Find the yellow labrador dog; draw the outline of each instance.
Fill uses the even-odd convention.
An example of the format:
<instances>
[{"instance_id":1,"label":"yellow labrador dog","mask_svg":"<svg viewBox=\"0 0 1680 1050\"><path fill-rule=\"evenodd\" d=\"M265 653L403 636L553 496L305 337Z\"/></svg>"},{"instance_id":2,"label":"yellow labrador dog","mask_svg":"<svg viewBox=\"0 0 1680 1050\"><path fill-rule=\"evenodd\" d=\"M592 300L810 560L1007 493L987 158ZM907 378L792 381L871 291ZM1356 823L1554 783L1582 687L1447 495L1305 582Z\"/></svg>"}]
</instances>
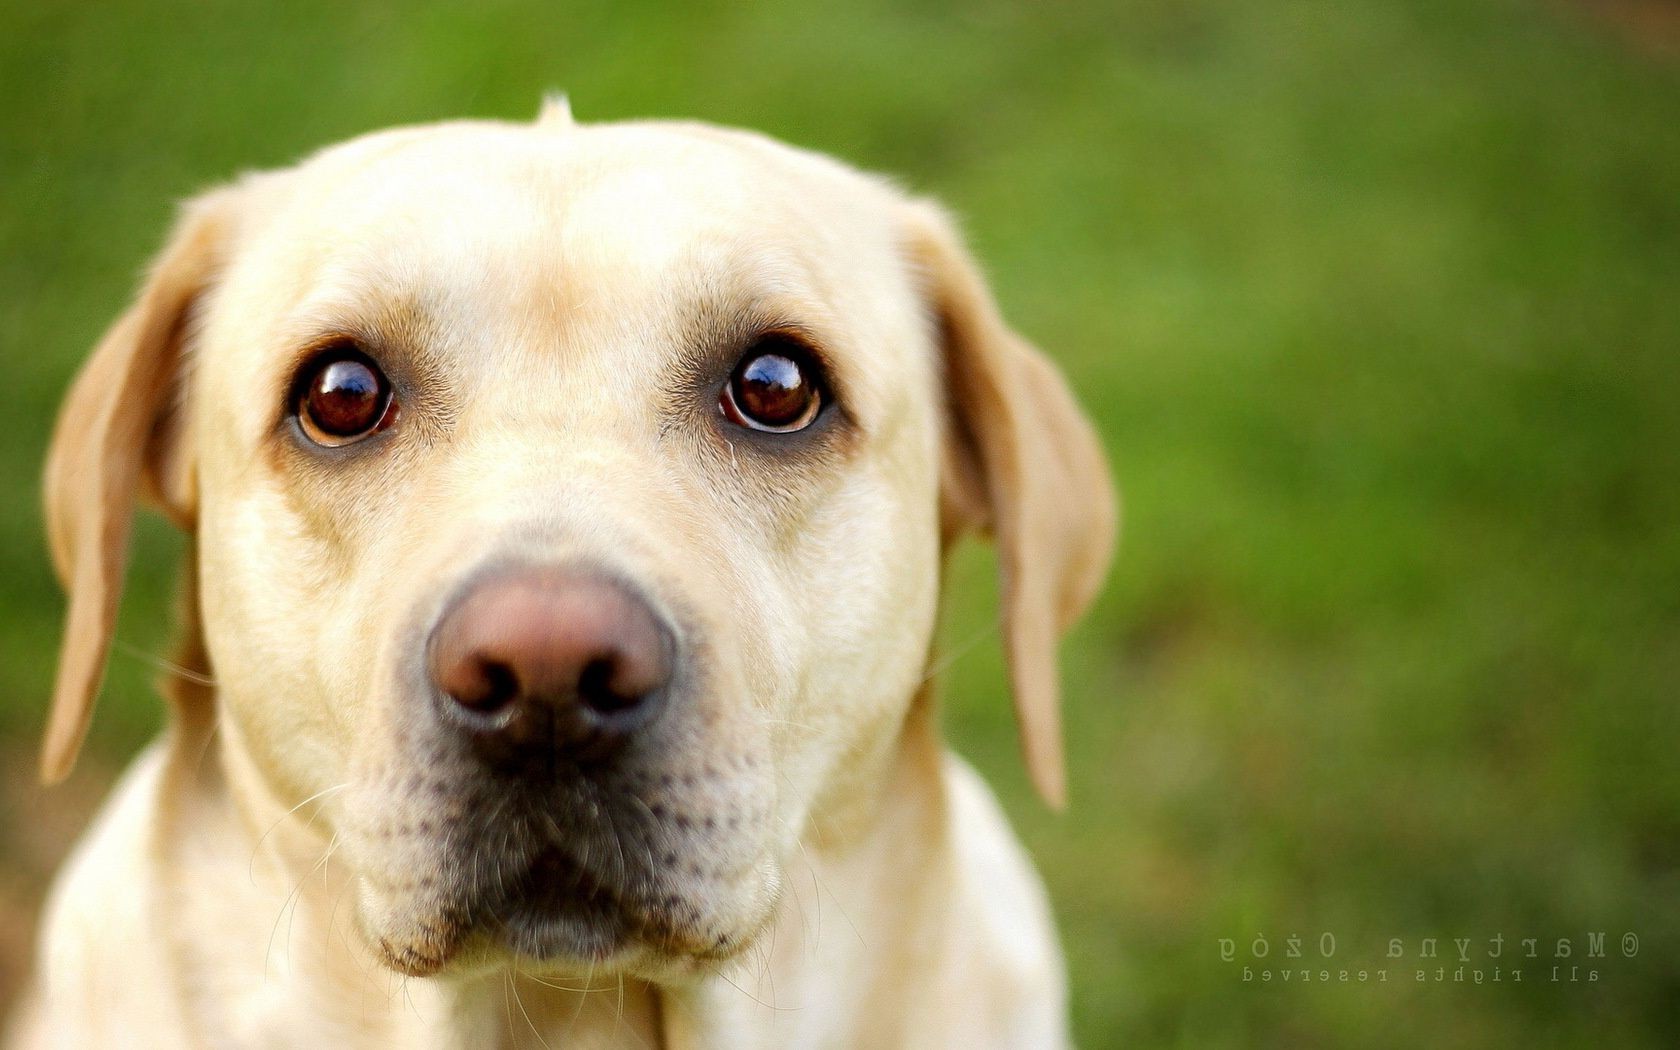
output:
<instances>
[{"instance_id":1,"label":"yellow labrador dog","mask_svg":"<svg viewBox=\"0 0 1680 1050\"><path fill-rule=\"evenodd\" d=\"M1099 444L1056 370L1006 325L946 218L879 179L748 133L679 122L581 126L556 102L534 124L454 123L373 134L192 201L132 306L107 333L67 396L46 469L51 553L69 595L68 623L43 759L48 781L71 769L104 671L136 500L154 503L192 538L171 728L132 768L60 878L45 920L37 978L12 1031L19 1047L288 1047L1047 1048L1066 1044L1064 977L1042 888L982 782L941 744L928 679L944 552L964 532L987 530L999 543L1004 633L1025 752L1035 783L1053 804L1063 795L1055 648L1106 574L1116 510Z\"/></svg>"}]
</instances>

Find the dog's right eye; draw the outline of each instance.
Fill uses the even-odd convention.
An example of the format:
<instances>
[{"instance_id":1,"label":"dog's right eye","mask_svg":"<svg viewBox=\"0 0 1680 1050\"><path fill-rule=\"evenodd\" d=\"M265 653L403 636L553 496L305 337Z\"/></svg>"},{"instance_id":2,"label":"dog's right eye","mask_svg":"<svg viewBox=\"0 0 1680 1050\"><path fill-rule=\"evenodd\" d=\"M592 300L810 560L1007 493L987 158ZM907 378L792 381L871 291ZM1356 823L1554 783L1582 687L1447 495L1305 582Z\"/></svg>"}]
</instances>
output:
<instances>
[{"instance_id":1,"label":"dog's right eye","mask_svg":"<svg viewBox=\"0 0 1680 1050\"><path fill-rule=\"evenodd\" d=\"M397 405L388 380L372 360L351 345L331 348L314 358L300 371L295 390L294 410L302 430L311 441L321 446L336 447L357 441L386 428L395 421Z\"/></svg>"}]
</instances>

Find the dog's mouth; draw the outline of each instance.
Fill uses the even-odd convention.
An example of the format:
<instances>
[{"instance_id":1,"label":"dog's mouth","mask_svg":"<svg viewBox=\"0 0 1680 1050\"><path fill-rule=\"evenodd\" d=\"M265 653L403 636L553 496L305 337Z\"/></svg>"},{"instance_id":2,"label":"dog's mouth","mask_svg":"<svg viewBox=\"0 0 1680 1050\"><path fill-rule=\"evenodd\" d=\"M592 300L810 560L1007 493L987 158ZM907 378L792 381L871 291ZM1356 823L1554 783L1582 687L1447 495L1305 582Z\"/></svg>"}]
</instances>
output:
<instances>
[{"instance_id":1,"label":"dog's mouth","mask_svg":"<svg viewBox=\"0 0 1680 1050\"><path fill-rule=\"evenodd\" d=\"M549 847L539 852L492 912L492 923L499 928L506 948L520 956L542 962L603 961L632 947L651 949L661 955L707 958L729 955L730 936L710 931L698 907L674 893L659 895L651 885L634 892L604 880L559 847Z\"/></svg>"},{"instance_id":2,"label":"dog's mouth","mask_svg":"<svg viewBox=\"0 0 1680 1050\"><path fill-rule=\"evenodd\" d=\"M557 846L543 849L490 912L490 917L500 928L508 949L519 955L541 961L564 959L599 960L622 950L639 926L637 912L618 889L601 880Z\"/></svg>"},{"instance_id":3,"label":"dog's mouth","mask_svg":"<svg viewBox=\"0 0 1680 1050\"><path fill-rule=\"evenodd\" d=\"M588 856L605 857L619 878L610 878L580 859L583 843L549 843L525 852L518 862L492 863L468 857L457 868L479 873L475 886L451 885L442 879L395 911L381 910L385 921L367 925L369 940L386 965L410 976L429 976L455 964L468 966L512 957L554 970L597 972L604 967L657 968L720 961L736 955L755 937L757 924L745 931L719 914L718 887L683 880L675 870L639 871L624 867L622 846L589 849Z\"/></svg>"},{"instance_id":4,"label":"dog's mouth","mask_svg":"<svg viewBox=\"0 0 1680 1050\"><path fill-rule=\"evenodd\" d=\"M682 741L639 741L611 762L514 773L487 771L459 739L416 739L411 748L427 747L425 762L379 768L343 807L351 821L343 854L360 877L357 924L381 963L411 976L492 969L513 963L556 976L617 971L651 976L684 972L737 955L757 939L776 906L788 844L781 838L770 765L744 745L708 746L691 726Z\"/></svg>"}]
</instances>

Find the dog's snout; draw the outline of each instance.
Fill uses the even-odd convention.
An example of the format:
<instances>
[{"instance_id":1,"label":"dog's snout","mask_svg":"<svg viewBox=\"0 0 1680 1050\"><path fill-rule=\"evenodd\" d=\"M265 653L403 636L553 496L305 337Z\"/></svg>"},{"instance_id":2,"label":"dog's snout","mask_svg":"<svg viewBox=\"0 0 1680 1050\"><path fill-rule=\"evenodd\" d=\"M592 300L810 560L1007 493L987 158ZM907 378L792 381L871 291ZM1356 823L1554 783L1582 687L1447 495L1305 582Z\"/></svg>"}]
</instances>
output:
<instances>
[{"instance_id":1,"label":"dog's snout","mask_svg":"<svg viewBox=\"0 0 1680 1050\"><path fill-rule=\"evenodd\" d=\"M652 718L665 698L673 674L674 646L671 632L644 600L619 582L582 572L539 568L496 576L475 584L448 609L434 629L428 647L428 672L453 720L467 728L481 752L493 764L513 766L561 755L580 760L603 758Z\"/></svg>"}]
</instances>

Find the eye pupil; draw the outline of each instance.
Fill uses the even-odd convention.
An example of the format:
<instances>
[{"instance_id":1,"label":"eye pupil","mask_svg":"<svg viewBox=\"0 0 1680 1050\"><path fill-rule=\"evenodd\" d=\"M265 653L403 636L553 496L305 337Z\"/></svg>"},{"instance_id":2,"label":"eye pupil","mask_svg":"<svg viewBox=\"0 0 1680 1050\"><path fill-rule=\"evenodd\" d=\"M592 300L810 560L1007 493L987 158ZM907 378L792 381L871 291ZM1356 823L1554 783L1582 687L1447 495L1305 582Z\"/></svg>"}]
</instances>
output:
<instances>
[{"instance_id":1,"label":"eye pupil","mask_svg":"<svg viewBox=\"0 0 1680 1050\"><path fill-rule=\"evenodd\" d=\"M783 352L780 347L749 352L732 376L724 400L724 411L733 422L755 429L787 432L802 429L814 419L822 398L809 367L793 351Z\"/></svg>"},{"instance_id":2,"label":"eye pupil","mask_svg":"<svg viewBox=\"0 0 1680 1050\"><path fill-rule=\"evenodd\" d=\"M789 358L776 354L765 354L753 359L741 373L738 392L742 406L749 414L763 422L775 425L784 425L797 419L803 412L810 394L799 366Z\"/></svg>"},{"instance_id":3,"label":"eye pupil","mask_svg":"<svg viewBox=\"0 0 1680 1050\"><path fill-rule=\"evenodd\" d=\"M338 443L367 434L377 428L388 414L390 398L388 383L375 366L360 357L350 356L337 358L317 367L304 390L298 410L300 420L311 439L324 444Z\"/></svg>"},{"instance_id":4,"label":"eye pupil","mask_svg":"<svg viewBox=\"0 0 1680 1050\"><path fill-rule=\"evenodd\" d=\"M381 398L379 379L368 366L356 361L343 360L331 363L321 370L310 389L308 407L316 424L329 433L339 436L348 436L370 428L377 420L376 414Z\"/></svg>"}]
</instances>

